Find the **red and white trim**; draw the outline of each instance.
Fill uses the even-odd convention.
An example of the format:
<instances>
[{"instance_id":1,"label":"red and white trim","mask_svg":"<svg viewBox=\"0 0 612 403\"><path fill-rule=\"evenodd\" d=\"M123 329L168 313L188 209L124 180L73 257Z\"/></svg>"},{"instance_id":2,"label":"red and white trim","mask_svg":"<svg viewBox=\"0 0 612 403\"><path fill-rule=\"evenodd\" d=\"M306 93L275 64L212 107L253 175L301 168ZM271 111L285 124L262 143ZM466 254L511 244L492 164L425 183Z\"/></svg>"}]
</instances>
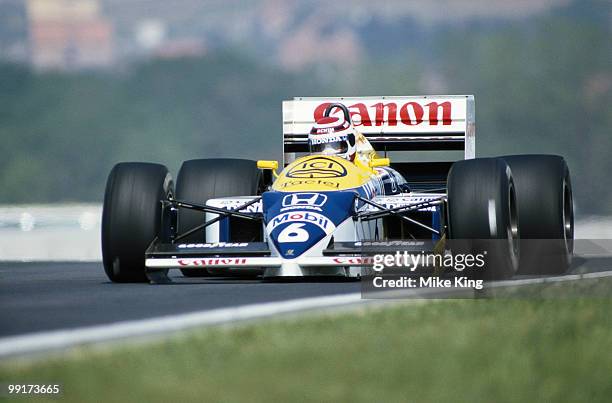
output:
<instances>
[{"instance_id":1,"label":"red and white trim","mask_svg":"<svg viewBox=\"0 0 612 403\"><path fill-rule=\"evenodd\" d=\"M373 264L372 257L352 256L328 256L306 257L299 257L295 259L284 259L280 257L230 257L170 258L147 258L144 265L148 268L155 268L159 269L174 268L228 268L232 269L253 268L280 267L283 263L290 262L305 267L331 267L354 266L362 266L367 267Z\"/></svg>"}]
</instances>

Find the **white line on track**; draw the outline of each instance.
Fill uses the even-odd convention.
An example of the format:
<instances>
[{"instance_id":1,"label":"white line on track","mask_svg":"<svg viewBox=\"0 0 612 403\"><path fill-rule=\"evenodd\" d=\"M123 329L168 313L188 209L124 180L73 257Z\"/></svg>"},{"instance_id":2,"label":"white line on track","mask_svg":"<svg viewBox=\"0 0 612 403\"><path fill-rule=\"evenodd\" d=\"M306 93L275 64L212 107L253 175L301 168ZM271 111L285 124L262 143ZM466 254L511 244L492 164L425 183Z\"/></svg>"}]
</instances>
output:
<instances>
[{"instance_id":1,"label":"white line on track","mask_svg":"<svg viewBox=\"0 0 612 403\"><path fill-rule=\"evenodd\" d=\"M80 328L50 331L0 338L0 358L63 349L80 345L96 343L119 339L127 339L135 337L152 336L192 328L197 326L212 325L269 317L276 315L307 310L346 306L353 304L362 304L381 300L362 299L360 293L307 298L256 304L210 310L146 319L126 321ZM612 276L612 271L599 272L551 277L523 279L495 282L488 287L516 286L608 277ZM416 296L418 292L410 296Z\"/></svg>"},{"instance_id":2,"label":"white line on track","mask_svg":"<svg viewBox=\"0 0 612 403\"><path fill-rule=\"evenodd\" d=\"M266 317L305 310L332 307L358 303L364 303L369 301L361 299L361 292L338 295L297 299L277 302L273 302L210 310L146 319L126 321L109 324L54 331L39 332L30 334L0 338L0 357L12 356L66 348L82 344L96 343L110 340L153 335L187 329L197 326L218 324Z\"/></svg>"},{"instance_id":3,"label":"white line on track","mask_svg":"<svg viewBox=\"0 0 612 403\"><path fill-rule=\"evenodd\" d=\"M600 272L595 272L589 273L558 276L533 278L499 281L493 283L487 286L490 287L495 287L518 286L525 285L549 283L571 281L586 279L592 279L608 277L612 276L612 271L602 271Z\"/></svg>"}]
</instances>

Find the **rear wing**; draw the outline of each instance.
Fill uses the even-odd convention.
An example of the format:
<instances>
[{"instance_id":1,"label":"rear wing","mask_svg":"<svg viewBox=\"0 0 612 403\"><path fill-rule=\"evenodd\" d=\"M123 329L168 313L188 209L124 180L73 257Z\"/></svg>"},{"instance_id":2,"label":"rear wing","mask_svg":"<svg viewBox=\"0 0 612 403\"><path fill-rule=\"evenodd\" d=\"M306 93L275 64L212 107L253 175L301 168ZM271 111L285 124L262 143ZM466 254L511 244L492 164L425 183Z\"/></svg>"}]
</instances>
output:
<instances>
[{"instance_id":1,"label":"rear wing","mask_svg":"<svg viewBox=\"0 0 612 403\"><path fill-rule=\"evenodd\" d=\"M322 117L329 103L343 103L349 109L355 128L367 138L376 151L383 152L392 151L439 150L463 150L465 159L475 158L475 112L473 95L445 95L439 96L341 97L331 98L297 97L292 100L283 101L282 107L283 115L283 147L285 163L295 159L295 153L308 152L308 135L315 121Z\"/></svg>"}]
</instances>

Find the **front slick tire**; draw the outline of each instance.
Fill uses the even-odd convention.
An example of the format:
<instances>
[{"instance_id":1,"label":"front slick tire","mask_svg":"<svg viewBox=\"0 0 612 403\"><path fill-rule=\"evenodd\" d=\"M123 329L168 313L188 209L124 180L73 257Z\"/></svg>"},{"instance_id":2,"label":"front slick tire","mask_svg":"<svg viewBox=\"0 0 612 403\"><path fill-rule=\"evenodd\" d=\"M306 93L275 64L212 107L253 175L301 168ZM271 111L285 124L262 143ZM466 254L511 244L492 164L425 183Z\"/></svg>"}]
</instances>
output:
<instances>
[{"instance_id":1,"label":"front slick tire","mask_svg":"<svg viewBox=\"0 0 612 403\"><path fill-rule=\"evenodd\" d=\"M482 255L484 265L476 266L469 271L474 277L489 280L498 280L510 278L517 272L519 259L518 214L513 180L510 168L502 159L492 158L482 158L455 162L448 175L448 211L451 249L457 260L459 254Z\"/></svg>"},{"instance_id":2,"label":"front slick tire","mask_svg":"<svg viewBox=\"0 0 612 403\"><path fill-rule=\"evenodd\" d=\"M161 216L161 200L166 199L173 190L171 177L166 167L158 164L144 163L119 163L114 167L109 175L106 187L102 217L102 249L104 269L109 279L114 282L146 282L147 278L145 274L145 252L147 248L159 232Z\"/></svg>"}]
</instances>

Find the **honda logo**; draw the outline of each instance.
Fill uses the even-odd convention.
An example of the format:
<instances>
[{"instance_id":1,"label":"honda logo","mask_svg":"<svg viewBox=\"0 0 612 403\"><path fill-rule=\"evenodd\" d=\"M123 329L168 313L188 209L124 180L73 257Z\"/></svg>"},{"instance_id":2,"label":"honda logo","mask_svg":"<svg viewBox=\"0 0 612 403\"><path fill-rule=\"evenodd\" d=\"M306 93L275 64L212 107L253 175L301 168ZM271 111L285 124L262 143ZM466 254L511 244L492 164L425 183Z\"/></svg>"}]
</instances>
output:
<instances>
[{"instance_id":1,"label":"honda logo","mask_svg":"<svg viewBox=\"0 0 612 403\"><path fill-rule=\"evenodd\" d=\"M306 209L310 208L318 210L321 210L321 207L325 204L327 200L327 196L323 194L317 193L293 193L285 196L282 201L283 210L287 209L296 208Z\"/></svg>"}]
</instances>

